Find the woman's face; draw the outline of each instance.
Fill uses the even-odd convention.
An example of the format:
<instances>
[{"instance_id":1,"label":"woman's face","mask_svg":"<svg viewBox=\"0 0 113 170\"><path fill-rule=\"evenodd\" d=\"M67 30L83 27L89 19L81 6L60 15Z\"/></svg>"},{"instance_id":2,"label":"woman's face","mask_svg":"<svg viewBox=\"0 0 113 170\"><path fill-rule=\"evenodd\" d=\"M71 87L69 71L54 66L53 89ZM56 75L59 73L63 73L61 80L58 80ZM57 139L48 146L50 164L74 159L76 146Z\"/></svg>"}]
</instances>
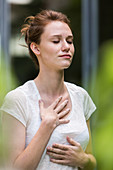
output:
<instances>
[{"instance_id":1,"label":"woman's face","mask_svg":"<svg viewBox=\"0 0 113 170\"><path fill-rule=\"evenodd\" d=\"M67 24L63 22L57 21L53 21L51 22L45 26L44 32L41 36L41 41L39 45L38 46L39 52L38 61L39 59L40 69L42 68L40 67L47 67L51 69L58 70L60 70L65 69L69 67L72 61L73 56L74 52L73 37L71 30Z\"/></svg>"}]
</instances>

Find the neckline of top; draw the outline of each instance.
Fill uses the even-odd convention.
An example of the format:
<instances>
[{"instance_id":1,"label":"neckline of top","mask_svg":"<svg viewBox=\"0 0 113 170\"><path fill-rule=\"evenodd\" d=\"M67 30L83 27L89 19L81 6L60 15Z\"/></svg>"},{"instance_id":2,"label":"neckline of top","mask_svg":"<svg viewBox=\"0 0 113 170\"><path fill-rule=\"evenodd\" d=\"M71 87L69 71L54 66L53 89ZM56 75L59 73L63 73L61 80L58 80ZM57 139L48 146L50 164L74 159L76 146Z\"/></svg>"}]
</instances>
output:
<instances>
[{"instance_id":1,"label":"neckline of top","mask_svg":"<svg viewBox=\"0 0 113 170\"><path fill-rule=\"evenodd\" d=\"M66 118L67 119L68 117L68 119L72 116L73 110L73 102L72 95L67 82L64 82L65 85L70 97L71 103L71 110L69 114ZM32 83L34 87L35 91L38 95L39 96L39 100L41 100L41 96L38 89L34 80L31 80Z\"/></svg>"}]
</instances>

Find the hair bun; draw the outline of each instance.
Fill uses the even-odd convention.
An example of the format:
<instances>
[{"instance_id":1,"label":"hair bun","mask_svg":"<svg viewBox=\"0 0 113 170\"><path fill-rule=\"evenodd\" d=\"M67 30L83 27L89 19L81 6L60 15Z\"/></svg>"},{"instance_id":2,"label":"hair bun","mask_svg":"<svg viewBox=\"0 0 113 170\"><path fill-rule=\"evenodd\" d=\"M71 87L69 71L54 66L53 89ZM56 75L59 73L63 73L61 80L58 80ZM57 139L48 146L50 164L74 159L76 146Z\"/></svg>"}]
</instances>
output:
<instances>
[{"instance_id":1,"label":"hair bun","mask_svg":"<svg viewBox=\"0 0 113 170\"><path fill-rule=\"evenodd\" d=\"M28 39L29 35L29 31L30 27L33 22L35 18L34 16L30 16L26 18L24 22L27 22L27 24L24 24L22 29L21 30L21 36L25 35L25 40L28 45L29 41L29 37Z\"/></svg>"}]
</instances>

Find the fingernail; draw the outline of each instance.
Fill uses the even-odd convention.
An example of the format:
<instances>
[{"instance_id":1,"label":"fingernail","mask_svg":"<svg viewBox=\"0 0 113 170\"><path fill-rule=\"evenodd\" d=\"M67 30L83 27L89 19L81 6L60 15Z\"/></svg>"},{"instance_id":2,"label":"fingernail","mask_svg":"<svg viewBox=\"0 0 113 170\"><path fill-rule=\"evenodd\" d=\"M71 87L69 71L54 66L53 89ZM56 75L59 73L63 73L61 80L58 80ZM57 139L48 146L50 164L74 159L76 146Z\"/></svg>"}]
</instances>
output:
<instances>
[{"instance_id":1,"label":"fingernail","mask_svg":"<svg viewBox=\"0 0 113 170\"><path fill-rule=\"evenodd\" d=\"M68 101L69 100L65 100L66 104Z\"/></svg>"},{"instance_id":2,"label":"fingernail","mask_svg":"<svg viewBox=\"0 0 113 170\"><path fill-rule=\"evenodd\" d=\"M46 148L49 149L49 146Z\"/></svg>"},{"instance_id":3,"label":"fingernail","mask_svg":"<svg viewBox=\"0 0 113 170\"><path fill-rule=\"evenodd\" d=\"M52 146L52 147L56 146L55 142Z\"/></svg>"},{"instance_id":4,"label":"fingernail","mask_svg":"<svg viewBox=\"0 0 113 170\"><path fill-rule=\"evenodd\" d=\"M67 108L67 111L70 111L70 108Z\"/></svg>"},{"instance_id":5,"label":"fingernail","mask_svg":"<svg viewBox=\"0 0 113 170\"><path fill-rule=\"evenodd\" d=\"M71 140L73 139L68 136L67 137L67 138L67 139Z\"/></svg>"}]
</instances>

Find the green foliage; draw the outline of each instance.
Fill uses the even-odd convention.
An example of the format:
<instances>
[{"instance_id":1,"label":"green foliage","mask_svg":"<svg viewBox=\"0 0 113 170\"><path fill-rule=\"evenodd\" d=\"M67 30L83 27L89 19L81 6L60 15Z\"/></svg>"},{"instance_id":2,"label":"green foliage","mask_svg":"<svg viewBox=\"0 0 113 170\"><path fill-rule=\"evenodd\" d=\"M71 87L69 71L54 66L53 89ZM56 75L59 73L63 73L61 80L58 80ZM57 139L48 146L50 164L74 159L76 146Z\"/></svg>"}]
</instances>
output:
<instances>
[{"instance_id":1,"label":"green foliage","mask_svg":"<svg viewBox=\"0 0 113 170\"><path fill-rule=\"evenodd\" d=\"M4 61L4 55L1 55L0 58L0 105L1 107L4 98L8 91L9 91L15 88L16 86L17 88L17 80L13 72L10 67L6 66L5 62Z\"/></svg>"},{"instance_id":2,"label":"green foliage","mask_svg":"<svg viewBox=\"0 0 113 170\"><path fill-rule=\"evenodd\" d=\"M94 151L96 156L97 162L97 169L100 170L113 170L113 40L109 40L109 41L103 44L100 49L99 53L99 57L101 57L101 62L99 66L96 82L95 89L95 100L97 105L97 109L96 126L95 130L93 131L94 143Z\"/></svg>"}]
</instances>

